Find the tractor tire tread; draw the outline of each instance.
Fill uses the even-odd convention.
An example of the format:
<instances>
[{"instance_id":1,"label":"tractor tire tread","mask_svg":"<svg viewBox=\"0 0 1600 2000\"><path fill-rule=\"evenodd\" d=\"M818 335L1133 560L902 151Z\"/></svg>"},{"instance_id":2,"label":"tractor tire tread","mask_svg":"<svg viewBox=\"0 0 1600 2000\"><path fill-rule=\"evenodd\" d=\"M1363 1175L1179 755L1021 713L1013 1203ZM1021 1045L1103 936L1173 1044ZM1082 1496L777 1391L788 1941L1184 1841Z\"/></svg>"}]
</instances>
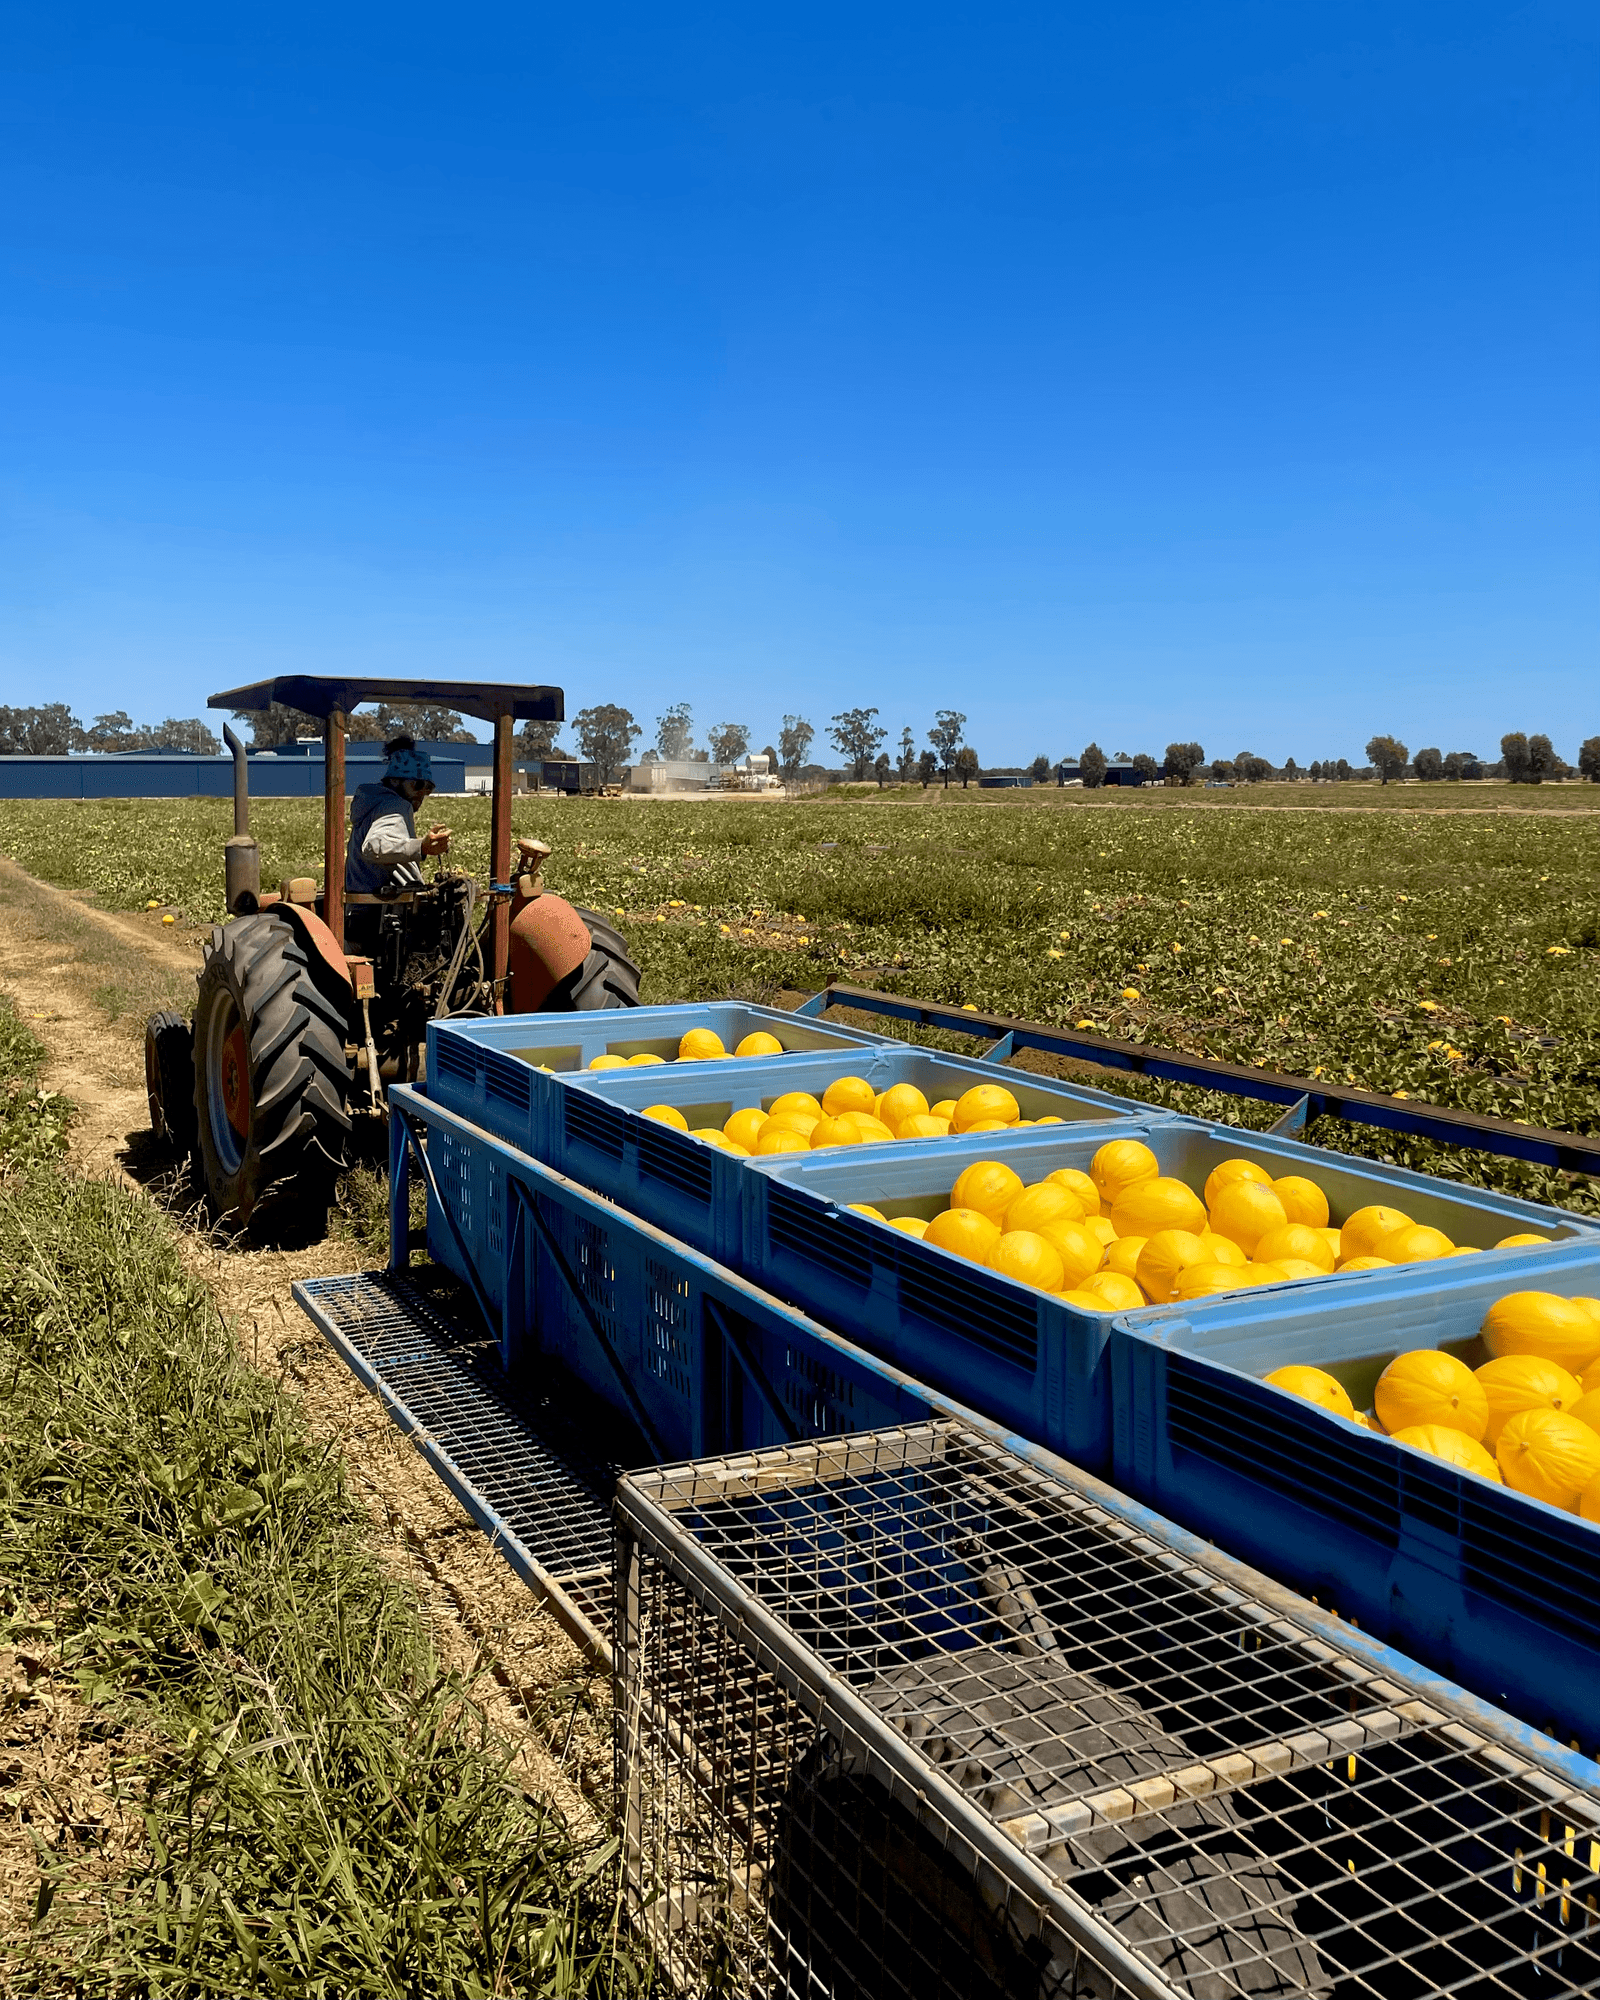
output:
<instances>
[{"instance_id":1,"label":"tractor tire tread","mask_svg":"<svg viewBox=\"0 0 1600 2000\"><path fill-rule=\"evenodd\" d=\"M317 989L305 946L289 923L269 916L255 916L213 931L214 949L202 974L195 1046L203 1046L202 1018L219 1002L218 987L227 987L247 1027L251 1078L251 1121L237 1173L222 1170L205 1145L208 1191L214 1208L244 1220L264 1208L291 1201L325 1208L333 1176L342 1164L353 1123L348 1108L347 1022L330 998ZM195 1103L197 1122L204 1124L208 1103L206 1083L196 1063Z\"/></svg>"},{"instance_id":2,"label":"tractor tire tread","mask_svg":"<svg viewBox=\"0 0 1600 2000\"><path fill-rule=\"evenodd\" d=\"M146 1070L153 1132L158 1140L172 1146L180 1155L188 1156L196 1142L191 1024L181 1015L169 1008L150 1017L146 1025Z\"/></svg>"},{"instance_id":3,"label":"tractor tire tread","mask_svg":"<svg viewBox=\"0 0 1600 2000\"><path fill-rule=\"evenodd\" d=\"M579 907L577 913L591 934L591 950L570 984L571 1005L574 1011L591 1011L639 1006L640 969L629 957L626 941L606 920L593 911Z\"/></svg>"}]
</instances>

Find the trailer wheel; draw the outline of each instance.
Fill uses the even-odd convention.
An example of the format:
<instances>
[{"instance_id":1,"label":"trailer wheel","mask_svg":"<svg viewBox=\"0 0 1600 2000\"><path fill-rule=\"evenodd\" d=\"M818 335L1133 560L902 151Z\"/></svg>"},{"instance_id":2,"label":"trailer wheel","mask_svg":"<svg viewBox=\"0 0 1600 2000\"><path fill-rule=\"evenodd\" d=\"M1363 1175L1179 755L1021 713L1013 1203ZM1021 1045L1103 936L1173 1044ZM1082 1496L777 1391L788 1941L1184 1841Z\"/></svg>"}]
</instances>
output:
<instances>
[{"instance_id":1,"label":"trailer wheel","mask_svg":"<svg viewBox=\"0 0 1600 2000\"><path fill-rule=\"evenodd\" d=\"M152 1131L157 1140L185 1157L193 1151L196 1137L192 1043L190 1025L178 1014L169 1010L150 1016L145 1031L145 1076Z\"/></svg>"},{"instance_id":2,"label":"trailer wheel","mask_svg":"<svg viewBox=\"0 0 1600 2000\"><path fill-rule=\"evenodd\" d=\"M640 970L629 957L625 941L613 927L591 910L580 908L576 912L591 935L591 949L583 963L564 985L571 997L565 1002L574 1012L639 1006Z\"/></svg>"},{"instance_id":3,"label":"trailer wheel","mask_svg":"<svg viewBox=\"0 0 1600 2000\"><path fill-rule=\"evenodd\" d=\"M200 983L194 1022L194 1112L208 1201L215 1215L246 1221L266 1209L291 1213L311 1232L323 1227L335 1175L343 1163L350 1130L346 1008L319 983L300 935L288 922L268 914L241 918L214 931Z\"/></svg>"}]
</instances>

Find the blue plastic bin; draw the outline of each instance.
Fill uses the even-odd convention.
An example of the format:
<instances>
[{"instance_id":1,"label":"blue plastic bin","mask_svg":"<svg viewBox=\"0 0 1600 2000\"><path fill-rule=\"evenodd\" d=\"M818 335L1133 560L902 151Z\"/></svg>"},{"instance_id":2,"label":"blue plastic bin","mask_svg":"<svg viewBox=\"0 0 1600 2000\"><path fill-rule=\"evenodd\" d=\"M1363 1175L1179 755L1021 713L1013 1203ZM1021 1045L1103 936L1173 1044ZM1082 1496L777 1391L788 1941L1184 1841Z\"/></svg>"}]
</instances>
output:
<instances>
[{"instance_id":1,"label":"blue plastic bin","mask_svg":"<svg viewBox=\"0 0 1600 2000\"><path fill-rule=\"evenodd\" d=\"M930 1218L945 1207L955 1177L976 1155L968 1142L939 1141L779 1157L744 1179L745 1243L740 1267L758 1284L788 1299L943 1390L1080 1464L1096 1469L1110 1466L1112 1389L1106 1354L1110 1315L1088 1315L851 1211L849 1203L870 1203L891 1218L908 1213ZM1448 1231L1459 1244L1489 1245L1508 1233L1536 1229L1600 1255L1600 1228L1583 1218L1278 1139L1171 1117L1134 1128L1083 1133L1025 1130L992 1151L1030 1183L1063 1166L1086 1169L1097 1146L1112 1137L1140 1137L1156 1154L1164 1171L1200 1190L1213 1166L1230 1157L1254 1158L1275 1176L1303 1172L1324 1187L1336 1222L1363 1206L1387 1202ZM1438 1283L1439 1264L1262 1288L1247 1295L1269 1312L1307 1290L1348 1302L1381 1276L1404 1295L1424 1296ZM1510 1273L1542 1270L1554 1250L1492 1251L1472 1266Z\"/></svg>"},{"instance_id":2,"label":"blue plastic bin","mask_svg":"<svg viewBox=\"0 0 1600 2000\"><path fill-rule=\"evenodd\" d=\"M640 1114L646 1106L669 1102L683 1112L692 1127L724 1124L735 1109L769 1105L787 1091L809 1091L820 1100L828 1085L843 1075L861 1075L880 1092L899 1080L915 1083L932 1101L958 1096L975 1085L1005 1081L1028 1116L1051 1115L1073 1123L1139 1122L1168 1116L1111 1096L1048 1079L996 1074L992 1065L881 1042L875 1046L780 1059L698 1063L588 1073L557 1083L538 1077L522 1105L509 1102L491 1073L483 1106L465 1114L519 1147L727 1264L740 1266L743 1242L741 1191L745 1162ZM905 1142L954 1144L969 1154L991 1134L952 1142Z\"/></svg>"},{"instance_id":3,"label":"blue plastic bin","mask_svg":"<svg viewBox=\"0 0 1600 2000\"><path fill-rule=\"evenodd\" d=\"M596 1056L654 1054L674 1066L682 1033L695 1026L713 1029L730 1051L748 1034L765 1030L782 1043L787 1056L903 1045L872 1033L835 1026L783 1011L735 1002L705 1002L641 1008L508 1016L492 1019L434 1022L428 1024L426 1055L429 1095L543 1157L543 1124L557 1084L584 1075Z\"/></svg>"},{"instance_id":4,"label":"blue plastic bin","mask_svg":"<svg viewBox=\"0 0 1600 2000\"><path fill-rule=\"evenodd\" d=\"M407 1086L394 1090L391 1103L421 1134L447 1216L429 1193L428 1246L434 1260L490 1295L508 1371L527 1374L555 1361L640 1427L662 1460L747 1449L808 1437L924 1420L932 1407L915 1382L659 1232L559 1176Z\"/></svg>"},{"instance_id":5,"label":"blue plastic bin","mask_svg":"<svg viewBox=\"0 0 1600 2000\"><path fill-rule=\"evenodd\" d=\"M785 1092L808 1091L820 1101L830 1083L845 1075L861 1076L879 1093L902 1081L917 1086L932 1104L999 1081L1012 1091L1027 1118L1050 1117L1079 1126L1127 1125L1130 1130L1170 1116L1118 1097L1053 1079L997 1072L981 1061L885 1043L870 1051L833 1053L786 1061L780 1076L765 1062L694 1064L631 1073L603 1072L583 1077L556 1102L546 1153L550 1163L737 1268L743 1268L742 1170L749 1166L769 1169L781 1155L741 1161L663 1124L637 1116L649 1105L671 1103L695 1127L724 1124L737 1108L769 1108ZM897 1146L952 1145L970 1159L995 1133L951 1140L897 1142Z\"/></svg>"},{"instance_id":6,"label":"blue plastic bin","mask_svg":"<svg viewBox=\"0 0 1600 2000\"><path fill-rule=\"evenodd\" d=\"M1474 1365L1486 1358L1477 1332L1488 1305L1510 1291L1538 1288L1567 1296L1600 1295L1600 1247L1577 1240L1558 1247L1364 1274L1361 1279L1220 1298L1118 1318L1111 1337L1115 1483L1140 1500L1440 1671L1564 1739L1600 1737L1600 1528L1329 1415L1258 1378L1289 1362L1310 1363L1341 1377L1359 1408L1370 1407L1373 1384L1392 1356L1416 1347L1444 1347Z\"/></svg>"}]
</instances>

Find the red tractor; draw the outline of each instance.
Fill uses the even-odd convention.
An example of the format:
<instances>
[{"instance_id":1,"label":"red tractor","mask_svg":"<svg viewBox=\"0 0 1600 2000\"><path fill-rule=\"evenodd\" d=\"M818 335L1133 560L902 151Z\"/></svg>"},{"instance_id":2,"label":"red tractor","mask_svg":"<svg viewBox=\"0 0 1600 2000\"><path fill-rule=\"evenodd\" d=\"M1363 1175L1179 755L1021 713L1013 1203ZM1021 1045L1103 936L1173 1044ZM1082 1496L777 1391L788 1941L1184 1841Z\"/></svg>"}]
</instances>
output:
<instances>
[{"instance_id":1,"label":"red tractor","mask_svg":"<svg viewBox=\"0 0 1600 2000\"><path fill-rule=\"evenodd\" d=\"M146 1077L153 1132L185 1155L196 1154L212 1213L244 1222L275 1205L292 1203L301 1222L326 1212L335 1176L349 1156L358 1073L364 1070L367 1104L384 1111L383 1079L419 1075L428 1021L463 1016L637 1006L639 975L619 934L595 914L544 891L540 870L550 848L524 839L512 876L512 725L519 720L560 721L564 712L561 689L431 681L286 676L212 696L210 707L258 712L276 701L323 719L325 754L323 882L301 877L263 893L258 845L250 834L245 748L230 727L223 730L234 757L234 834L224 849L228 922L214 928L205 953L192 1025L170 1011L152 1017L146 1028ZM494 725L490 881L446 868L395 893L346 894L346 721L358 704L381 699L437 702Z\"/></svg>"}]
</instances>

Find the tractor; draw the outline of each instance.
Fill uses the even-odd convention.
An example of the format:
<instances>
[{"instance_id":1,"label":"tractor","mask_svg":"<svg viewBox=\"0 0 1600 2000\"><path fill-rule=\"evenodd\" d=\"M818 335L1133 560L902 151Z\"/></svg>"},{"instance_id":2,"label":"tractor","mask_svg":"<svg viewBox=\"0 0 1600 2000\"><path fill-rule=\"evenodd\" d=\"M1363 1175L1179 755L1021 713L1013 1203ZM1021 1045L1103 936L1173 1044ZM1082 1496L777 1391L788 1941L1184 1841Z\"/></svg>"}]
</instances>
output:
<instances>
[{"instance_id":1,"label":"tractor","mask_svg":"<svg viewBox=\"0 0 1600 2000\"><path fill-rule=\"evenodd\" d=\"M348 1160L358 1114L387 1115L383 1081L420 1075L429 1020L510 1013L637 1006L639 974L620 935L600 917L543 890L544 842L521 840L513 876L511 823L513 723L563 719L563 693L553 687L286 675L212 696L209 707L254 713L280 702L322 720L325 754L323 881L299 877L263 893L259 847L249 831L248 767L243 743L229 725L223 731L234 761L234 833L224 850L227 922L214 928L205 950L192 1024L170 1011L151 1017L144 1040L151 1125L158 1140L194 1161L213 1215L242 1223L291 1206L301 1227L325 1219L335 1177ZM490 881L441 865L422 886L372 896L346 893L346 733L349 714L364 701L435 701L493 724Z\"/></svg>"}]
</instances>

